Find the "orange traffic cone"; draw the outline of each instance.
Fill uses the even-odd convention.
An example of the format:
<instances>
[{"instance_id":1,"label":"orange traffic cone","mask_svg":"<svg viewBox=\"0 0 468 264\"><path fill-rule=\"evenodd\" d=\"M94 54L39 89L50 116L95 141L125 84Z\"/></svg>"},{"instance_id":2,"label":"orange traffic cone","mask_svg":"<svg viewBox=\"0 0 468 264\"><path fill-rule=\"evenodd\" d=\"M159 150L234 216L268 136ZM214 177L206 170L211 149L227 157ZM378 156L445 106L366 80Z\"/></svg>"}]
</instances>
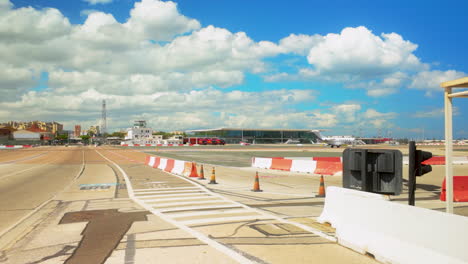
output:
<instances>
[{"instance_id":1,"label":"orange traffic cone","mask_svg":"<svg viewBox=\"0 0 468 264\"><path fill-rule=\"evenodd\" d=\"M314 197L325 197L325 192L324 179L323 175L321 175L320 182L319 190L317 195Z\"/></svg>"},{"instance_id":2,"label":"orange traffic cone","mask_svg":"<svg viewBox=\"0 0 468 264\"><path fill-rule=\"evenodd\" d=\"M200 170L200 174L199 175L198 180L205 180L204 174L204 170L203 165L202 163Z\"/></svg>"},{"instance_id":3,"label":"orange traffic cone","mask_svg":"<svg viewBox=\"0 0 468 264\"><path fill-rule=\"evenodd\" d=\"M258 172L256 172L256 173L253 189L250 191L257 192L262 192L262 190L260 188L259 179Z\"/></svg>"},{"instance_id":4,"label":"orange traffic cone","mask_svg":"<svg viewBox=\"0 0 468 264\"><path fill-rule=\"evenodd\" d=\"M212 173L209 184L217 184L215 174L215 169L214 166L212 169Z\"/></svg>"}]
</instances>

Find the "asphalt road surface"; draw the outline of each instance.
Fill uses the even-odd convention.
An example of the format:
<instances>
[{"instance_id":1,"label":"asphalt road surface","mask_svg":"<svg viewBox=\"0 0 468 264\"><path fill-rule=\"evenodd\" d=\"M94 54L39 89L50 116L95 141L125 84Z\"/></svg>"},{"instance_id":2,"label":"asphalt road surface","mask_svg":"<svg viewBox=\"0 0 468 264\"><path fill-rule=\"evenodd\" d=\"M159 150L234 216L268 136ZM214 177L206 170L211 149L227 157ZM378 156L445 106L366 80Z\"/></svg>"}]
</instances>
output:
<instances>
[{"instance_id":1,"label":"asphalt road surface","mask_svg":"<svg viewBox=\"0 0 468 264\"><path fill-rule=\"evenodd\" d=\"M260 185L264 192L251 192L255 169L215 166L217 185L210 185L208 180L202 181L178 177L144 165L146 153L137 150L106 147L41 147L32 149L0 151L0 263L308 263L376 263L371 256L360 255L335 243L333 228L315 222L323 207L324 198L314 198L319 186L319 177L312 175L260 170ZM419 182L423 183L417 191L416 205L439 210L445 205L436 198L443 165ZM325 177L326 185L341 185L341 177ZM205 164L205 176L209 179L212 167ZM468 172L465 167L456 167L456 174ZM401 197L392 197L395 201L405 203L404 193ZM459 213L464 211L464 205L457 205Z\"/></svg>"}]
</instances>

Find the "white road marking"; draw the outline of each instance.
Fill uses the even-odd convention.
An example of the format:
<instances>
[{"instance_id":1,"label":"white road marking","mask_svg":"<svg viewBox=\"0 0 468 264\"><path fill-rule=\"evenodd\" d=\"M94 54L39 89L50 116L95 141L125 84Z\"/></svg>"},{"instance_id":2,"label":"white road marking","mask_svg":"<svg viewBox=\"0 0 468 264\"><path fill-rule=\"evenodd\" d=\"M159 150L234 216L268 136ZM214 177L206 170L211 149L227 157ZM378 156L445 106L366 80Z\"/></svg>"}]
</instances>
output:
<instances>
[{"instance_id":1,"label":"white road marking","mask_svg":"<svg viewBox=\"0 0 468 264\"><path fill-rule=\"evenodd\" d=\"M80 170L71 182L61 191L57 192L53 197L39 205L33 210L29 213L7 228L3 230L0 234L0 238L1 237L10 231L26 219L33 215L34 214L41 209L51 201L59 194L70 187L71 185L75 183L79 176L83 173L85 166L84 151L82 151L82 165Z\"/></svg>"},{"instance_id":2,"label":"white road marking","mask_svg":"<svg viewBox=\"0 0 468 264\"><path fill-rule=\"evenodd\" d=\"M242 221L257 220L273 219L270 216L270 218L263 216L254 215L252 216L241 216L223 217L213 218L197 219L191 220L181 221L182 224L189 225L195 225L211 223L218 223Z\"/></svg>"},{"instance_id":3,"label":"white road marking","mask_svg":"<svg viewBox=\"0 0 468 264\"><path fill-rule=\"evenodd\" d=\"M219 194L213 192L207 189L206 188L206 192L221 199L228 201L239 206L256 212L262 215L269 217L280 222L293 225L307 231L324 238L334 242L338 240L334 237L326 234L312 227L299 223L287 220L278 216L269 214L262 211L258 209L252 208L244 204L234 201L230 200L227 198ZM170 174L181 179L187 182L194 184L191 180L181 176L174 174Z\"/></svg>"},{"instance_id":4,"label":"white road marking","mask_svg":"<svg viewBox=\"0 0 468 264\"><path fill-rule=\"evenodd\" d=\"M208 201L192 201L178 202L162 203L158 201L145 201L146 202L155 208L164 207L168 207L179 206L195 204L213 204L220 203L229 204L225 201L221 200L212 201L206 200Z\"/></svg>"},{"instance_id":5,"label":"white road marking","mask_svg":"<svg viewBox=\"0 0 468 264\"><path fill-rule=\"evenodd\" d=\"M98 154L111 163L121 172L126 182L127 189L129 197L142 207L171 224L189 233L196 238L214 248L228 256L233 259L239 263L254 263L254 261L250 260L244 256L220 243L193 229L175 220L164 214L160 210L156 210L152 207L141 200L135 197L134 193L133 188L130 181L128 176L122 168L117 164L101 154L99 151L95 150Z\"/></svg>"},{"instance_id":6,"label":"white road marking","mask_svg":"<svg viewBox=\"0 0 468 264\"><path fill-rule=\"evenodd\" d=\"M20 174L24 172L39 168L46 166L52 163L60 158L60 156L57 157L57 158L44 164L43 164L29 168L19 171L14 172L6 175L1 176L0 179L6 179L6 178Z\"/></svg>"},{"instance_id":7,"label":"white road marking","mask_svg":"<svg viewBox=\"0 0 468 264\"><path fill-rule=\"evenodd\" d=\"M179 218L196 216L211 215L226 214L245 213L253 213L250 211L248 211L244 209L237 209L227 208L225 209L210 210L204 211L189 212L177 213L170 213L169 211L170 216L174 218Z\"/></svg>"},{"instance_id":8,"label":"white road marking","mask_svg":"<svg viewBox=\"0 0 468 264\"><path fill-rule=\"evenodd\" d=\"M171 212L182 211L195 210L204 209L223 208L239 208L239 206L238 205L228 204L226 205L215 205L197 206L178 207L174 208L165 208L157 209L161 212Z\"/></svg>"},{"instance_id":9,"label":"white road marking","mask_svg":"<svg viewBox=\"0 0 468 264\"><path fill-rule=\"evenodd\" d=\"M2 162L0 162L1 165L9 165L13 164L17 162L26 161L34 159L44 155L48 153L49 152L44 152L39 154L30 156L24 158L13 160Z\"/></svg>"},{"instance_id":10,"label":"white road marking","mask_svg":"<svg viewBox=\"0 0 468 264\"><path fill-rule=\"evenodd\" d=\"M135 193L138 194L152 194L147 196L150 196L155 197L160 196L160 194L178 193L199 193L204 191L200 189L201 190L194 190L176 191L163 191L143 193ZM140 196L138 197L142 197L144 196ZM193 192L196 191L198 192Z\"/></svg>"},{"instance_id":11,"label":"white road marking","mask_svg":"<svg viewBox=\"0 0 468 264\"><path fill-rule=\"evenodd\" d=\"M202 192L194 192L190 193L186 193L172 194L163 194L155 196L153 197L183 197L197 195L204 193ZM135 196L139 198L145 198L142 196ZM147 198L151 196L149 196L144 197ZM144 200L147 201L149 200Z\"/></svg>"},{"instance_id":12,"label":"white road marking","mask_svg":"<svg viewBox=\"0 0 468 264\"><path fill-rule=\"evenodd\" d=\"M212 199L212 197L208 195L204 194L206 195L200 196L195 196L185 197L167 198L159 199L143 200L147 202L152 201L161 201L159 202L166 201L183 200L191 200L208 199ZM143 197L137 197L141 199ZM202 192L201 194L203 194Z\"/></svg>"},{"instance_id":13,"label":"white road marking","mask_svg":"<svg viewBox=\"0 0 468 264\"><path fill-rule=\"evenodd\" d=\"M188 187L182 187L164 188L160 188L154 189L156 188L150 189L135 189L134 192L138 192L136 193L143 191L143 192L150 191L155 192L162 191L173 190L190 189L202 189L201 187L195 186L190 186Z\"/></svg>"}]
</instances>

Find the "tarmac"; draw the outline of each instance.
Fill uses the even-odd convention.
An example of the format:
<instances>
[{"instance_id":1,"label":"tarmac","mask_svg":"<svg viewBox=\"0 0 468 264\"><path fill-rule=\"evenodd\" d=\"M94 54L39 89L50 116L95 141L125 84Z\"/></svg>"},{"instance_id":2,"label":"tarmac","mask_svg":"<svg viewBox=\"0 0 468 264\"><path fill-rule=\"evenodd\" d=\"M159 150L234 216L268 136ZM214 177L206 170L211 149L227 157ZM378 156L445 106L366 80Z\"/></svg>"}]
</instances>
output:
<instances>
[{"instance_id":1,"label":"tarmac","mask_svg":"<svg viewBox=\"0 0 468 264\"><path fill-rule=\"evenodd\" d=\"M371 256L361 255L334 242L334 228L319 224L314 219L320 215L323 206L324 198L315 198L319 185L319 177L315 175L273 171L204 164L206 180L184 179L150 167L144 164L146 154L138 150L104 147L42 147L29 150L0 151L0 263L306 263L376 263ZM445 204L438 199L445 166L433 166L433 172L417 179L416 206L444 211ZM341 177L325 176L325 186L341 186ZM468 203L456 203L455 213L468 216ZM408 189L404 183L404 194L390 197L392 201L406 203ZM456 165L454 169L454 175L468 175L468 165ZM256 170L259 174L261 192L251 192ZM196 188L196 192L188 191L186 196L180 196L176 188ZM217 184L208 184L212 167L215 167ZM227 207L215 208L220 198ZM151 195L164 198L151 203ZM179 211L182 205L194 208ZM129 195L129 189L135 190L135 196ZM163 155L164 151L158 150Z\"/></svg>"}]
</instances>

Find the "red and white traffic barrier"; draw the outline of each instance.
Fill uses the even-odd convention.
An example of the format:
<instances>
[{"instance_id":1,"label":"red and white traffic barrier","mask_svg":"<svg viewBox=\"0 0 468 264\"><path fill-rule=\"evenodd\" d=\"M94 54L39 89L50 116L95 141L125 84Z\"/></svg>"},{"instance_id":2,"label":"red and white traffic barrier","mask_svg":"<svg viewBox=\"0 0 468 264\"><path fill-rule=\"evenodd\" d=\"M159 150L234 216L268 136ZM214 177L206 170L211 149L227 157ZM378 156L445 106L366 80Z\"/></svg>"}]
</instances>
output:
<instances>
[{"instance_id":1,"label":"red and white traffic barrier","mask_svg":"<svg viewBox=\"0 0 468 264\"><path fill-rule=\"evenodd\" d=\"M435 156L423 162L423 164L428 165L445 165L445 156ZM452 164L460 165L461 164L468 164L468 157L464 156L454 156L456 157L452 157ZM406 156L404 157L403 158L403 164L407 165L409 162L409 160L407 156Z\"/></svg>"},{"instance_id":2,"label":"red and white traffic barrier","mask_svg":"<svg viewBox=\"0 0 468 264\"><path fill-rule=\"evenodd\" d=\"M130 147L164 147L181 146L198 146L198 144L186 144L188 145L182 144L122 144L119 146Z\"/></svg>"},{"instance_id":3,"label":"red and white traffic barrier","mask_svg":"<svg viewBox=\"0 0 468 264\"><path fill-rule=\"evenodd\" d=\"M295 172L309 173L323 175L329 175L342 176L342 163L340 157L315 157L306 160L302 159L290 159L278 157L274 158L262 158L254 157L252 160L252 167L267 169L288 171Z\"/></svg>"},{"instance_id":4,"label":"red and white traffic barrier","mask_svg":"<svg viewBox=\"0 0 468 264\"><path fill-rule=\"evenodd\" d=\"M30 148L34 146L31 145L0 145L0 149L15 149L26 148Z\"/></svg>"},{"instance_id":5,"label":"red and white traffic barrier","mask_svg":"<svg viewBox=\"0 0 468 264\"><path fill-rule=\"evenodd\" d=\"M145 164L153 168L156 168L173 174L190 177L198 177L197 169L196 167L196 163L192 162L164 158L153 156L146 156L146 160Z\"/></svg>"}]
</instances>

